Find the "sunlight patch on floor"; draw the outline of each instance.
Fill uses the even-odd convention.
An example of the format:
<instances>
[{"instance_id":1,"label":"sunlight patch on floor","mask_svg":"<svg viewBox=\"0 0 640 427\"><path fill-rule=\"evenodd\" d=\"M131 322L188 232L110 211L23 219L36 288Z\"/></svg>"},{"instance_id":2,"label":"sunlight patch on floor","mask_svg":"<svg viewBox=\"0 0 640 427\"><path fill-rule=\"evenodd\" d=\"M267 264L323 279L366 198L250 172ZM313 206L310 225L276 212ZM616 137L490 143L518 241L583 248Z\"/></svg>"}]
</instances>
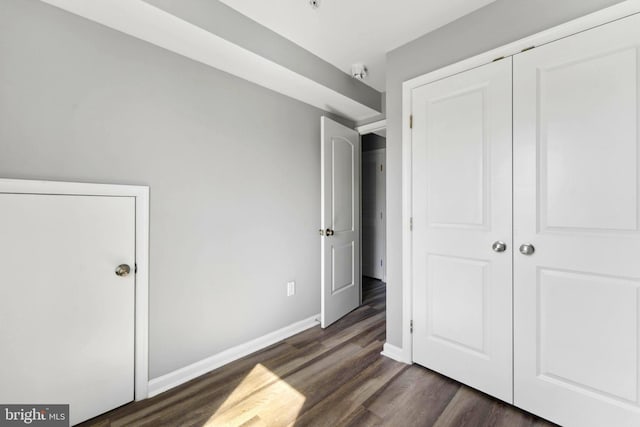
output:
<instances>
[{"instance_id":1,"label":"sunlight patch on floor","mask_svg":"<svg viewBox=\"0 0 640 427\"><path fill-rule=\"evenodd\" d=\"M207 421L203 426L239 426L246 423L252 425L287 425L295 421L305 401L305 396L292 387L279 377L261 364L257 364L235 389L215 413ZM261 389L259 388L269 383L267 387ZM256 393L250 394L259 389Z\"/></svg>"}]
</instances>

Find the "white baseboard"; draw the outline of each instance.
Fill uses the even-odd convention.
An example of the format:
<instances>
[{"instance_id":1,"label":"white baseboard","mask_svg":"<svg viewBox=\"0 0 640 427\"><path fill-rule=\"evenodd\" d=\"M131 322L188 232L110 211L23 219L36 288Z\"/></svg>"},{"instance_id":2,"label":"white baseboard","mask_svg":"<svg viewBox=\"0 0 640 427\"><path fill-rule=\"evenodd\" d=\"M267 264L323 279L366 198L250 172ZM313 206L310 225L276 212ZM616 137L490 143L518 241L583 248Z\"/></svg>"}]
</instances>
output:
<instances>
[{"instance_id":1,"label":"white baseboard","mask_svg":"<svg viewBox=\"0 0 640 427\"><path fill-rule=\"evenodd\" d=\"M383 351L380 353L384 356L403 363L410 364L412 363L410 355L405 354L405 351L401 348L390 344L386 342L383 347Z\"/></svg>"},{"instance_id":2,"label":"white baseboard","mask_svg":"<svg viewBox=\"0 0 640 427\"><path fill-rule=\"evenodd\" d=\"M152 397L225 365L264 348L283 340L319 324L319 320L320 315L318 314L275 331L240 345L236 346L197 362L149 381L148 390L148 397Z\"/></svg>"}]
</instances>

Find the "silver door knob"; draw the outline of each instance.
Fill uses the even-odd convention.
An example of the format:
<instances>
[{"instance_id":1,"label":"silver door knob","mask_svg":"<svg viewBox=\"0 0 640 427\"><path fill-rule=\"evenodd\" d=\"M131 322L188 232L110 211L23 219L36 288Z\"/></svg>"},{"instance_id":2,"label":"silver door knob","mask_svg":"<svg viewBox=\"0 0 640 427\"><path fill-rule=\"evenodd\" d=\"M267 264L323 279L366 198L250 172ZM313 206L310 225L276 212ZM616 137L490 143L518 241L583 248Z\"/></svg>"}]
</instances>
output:
<instances>
[{"instance_id":1,"label":"silver door knob","mask_svg":"<svg viewBox=\"0 0 640 427\"><path fill-rule=\"evenodd\" d=\"M325 235L328 236L333 236L334 234L334 230L327 228L325 231Z\"/></svg>"},{"instance_id":2,"label":"silver door knob","mask_svg":"<svg viewBox=\"0 0 640 427\"><path fill-rule=\"evenodd\" d=\"M535 247L531 244L524 244L520 246L519 251L524 255L532 255L535 251Z\"/></svg>"},{"instance_id":3,"label":"silver door knob","mask_svg":"<svg viewBox=\"0 0 640 427\"><path fill-rule=\"evenodd\" d=\"M502 252L506 251L507 247L506 243L505 243L501 241L497 241L492 244L492 248L494 251L499 253Z\"/></svg>"},{"instance_id":4,"label":"silver door knob","mask_svg":"<svg viewBox=\"0 0 640 427\"><path fill-rule=\"evenodd\" d=\"M126 264L121 264L116 268L115 273L116 275L121 277L125 277L129 275L131 270L130 266Z\"/></svg>"}]
</instances>

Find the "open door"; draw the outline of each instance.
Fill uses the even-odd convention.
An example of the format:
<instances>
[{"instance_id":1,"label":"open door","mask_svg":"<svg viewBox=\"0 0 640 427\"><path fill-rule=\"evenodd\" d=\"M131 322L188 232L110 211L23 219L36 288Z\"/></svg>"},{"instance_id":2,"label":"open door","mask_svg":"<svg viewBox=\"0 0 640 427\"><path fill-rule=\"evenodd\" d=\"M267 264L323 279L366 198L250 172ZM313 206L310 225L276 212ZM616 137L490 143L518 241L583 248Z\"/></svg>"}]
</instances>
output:
<instances>
[{"instance_id":1,"label":"open door","mask_svg":"<svg viewBox=\"0 0 640 427\"><path fill-rule=\"evenodd\" d=\"M356 131L325 117L321 117L321 288L321 327L325 328L359 306L361 281L360 260L360 137Z\"/></svg>"}]
</instances>

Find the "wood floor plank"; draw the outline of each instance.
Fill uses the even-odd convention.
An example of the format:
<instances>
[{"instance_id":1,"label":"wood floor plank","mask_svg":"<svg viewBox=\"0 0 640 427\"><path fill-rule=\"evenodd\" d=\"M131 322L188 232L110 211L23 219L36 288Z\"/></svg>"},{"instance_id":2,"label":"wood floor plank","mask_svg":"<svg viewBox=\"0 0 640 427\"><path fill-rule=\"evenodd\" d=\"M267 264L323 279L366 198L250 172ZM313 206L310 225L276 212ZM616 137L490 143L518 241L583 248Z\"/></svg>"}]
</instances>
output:
<instances>
[{"instance_id":1,"label":"wood floor plank","mask_svg":"<svg viewBox=\"0 0 640 427\"><path fill-rule=\"evenodd\" d=\"M451 426L468 427L478 427L483 426L487 423L494 401L465 386L461 386L449 404L437 420L433 427L447 427Z\"/></svg>"},{"instance_id":2,"label":"wood floor plank","mask_svg":"<svg viewBox=\"0 0 640 427\"><path fill-rule=\"evenodd\" d=\"M384 421L374 414L363 407L358 407L353 413L349 414L347 418L340 422L339 426L352 427L361 427L365 426L369 427L373 427L384 426Z\"/></svg>"},{"instance_id":3,"label":"wood floor plank","mask_svg":"<svg viewBox=\"0 0 640 427\"><path fill-rule=\"evenodd\" d=\"M241 425L241 427L266 427L268 426L260 417L256 416Z\"/></svg>"},{"instance_id":4,"label":"wood floor plank","mask_svg":"<svg viewBox=\"0 0 640 427\"><path fill-rule=\"evenodd\" d=\"M552 424L417 365L405 365L379 355L386 338L385 302L385 283L365 278L363 282L363 305L326 329L315 327L209 373L153 398L130 404L88 421L81 426L118 427L210 426L259 427L341 426L440 427L552 427Z\"/></svg>"},{"instance_id":5,"label":"wood floor plank","mask_svg":"<svg viewBox=\"0 0 640 427\"><path fill-rule=\"evenodd\" d=\"M354 337L349 341L362 347L365 347L375 341L381 342L381 348L384 343L386 320L383 316L382 318L373 324L368 329L364 330Z\"/></svg>"},{"instance_id":6,"label":"wood floor plank","mask_svg":"<svg viewBox=\"0 0 640 427\"><path fill-rule=\"evenodd\" d=\"M486 426L497 427L550 427L554 426L554 424L541 420L530 414L522 411L508 404L499 401L495 401L485 423Z\"/></svg>"},{"instance_id":7,"label":"wood floor plank","mask_svg":"<svg viewBox=\"0 0 640 427\"><path fill-rule=\"evenodd\" d=\"M460 387L458 383L445 378L423 368L413 365L398 376L380 393L363 405L369 410L384 420L385 425L424 426L432 426L447 406Z\"/></svg>"},{"instance_id":8,"label":"wood floor plank","mask_svg":"<svg viewBox=\"0 0 640 427\"><path fill-rule=\"evenodd\" d=\"M370 328L375 324L385 319L385 315L384 310L374 310L367 305L364 305L355 310L346 317L325 329L320 328L319 326L311 329L286 340L287 343L296 347L302 347L308 345L313 342L319 342L328 348L335 347L348 341L353 337L358 335L363 331ZM380 330L384 332L384 328Z\"/></svg>"},{"instance_id":9,"label":"wood floor plank","mask_svg":"<svg viewBox=\"0 0 640 427\"><path fill-rule=\"evenodd\" d=\"M353 327L347 328L330 337L321 339L322 344L328 347L334 347L353 338L358 336L371 328L375 328L377 323L379 325L381 321L385 319L385 313L380 313L367 318L358 323L357 327Z\"/></svg>"},{"instance_id":10,"label":"wood floor plank","mask_svg":"<svg viewBox=\"0 0 640 427\"><path fill-rule=\"evenodd\" d=\"M380 358L325 399L299 416L295 426L311 426L315 427L330 426L345 424L349 414L358 410L362 404L381 389L394 377L408 366L386 358Z\"/></svg>"}]
</instances>

